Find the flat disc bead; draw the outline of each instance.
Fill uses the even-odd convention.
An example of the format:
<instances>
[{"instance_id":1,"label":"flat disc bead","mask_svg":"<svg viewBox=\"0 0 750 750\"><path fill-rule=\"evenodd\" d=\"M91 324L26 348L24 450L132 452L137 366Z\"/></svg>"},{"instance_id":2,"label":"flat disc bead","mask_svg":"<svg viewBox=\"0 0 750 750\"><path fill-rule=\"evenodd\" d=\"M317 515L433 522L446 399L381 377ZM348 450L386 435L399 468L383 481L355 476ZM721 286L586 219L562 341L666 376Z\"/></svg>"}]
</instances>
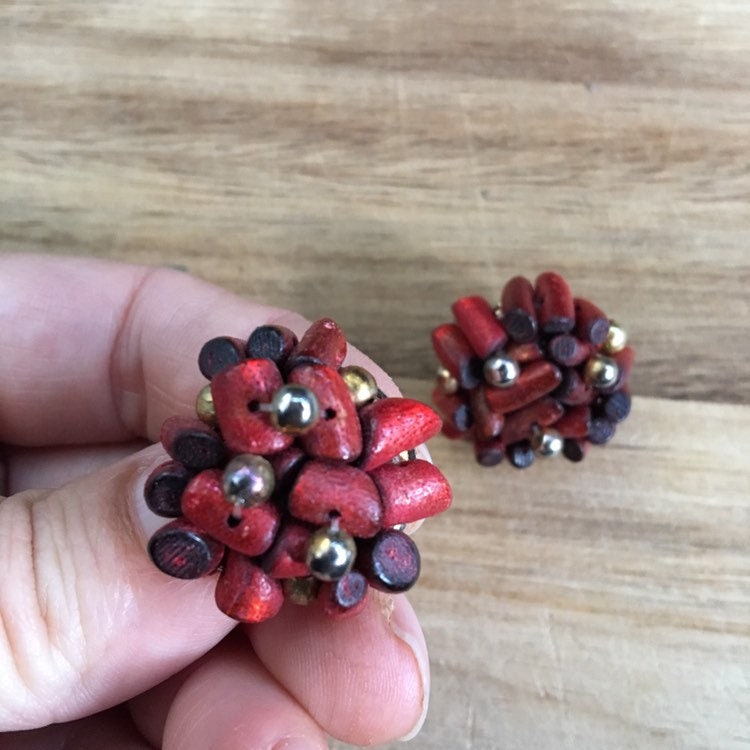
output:
<instances>
[{"instance_id":1,"label":"flat disc bead","mask_svg":"<svg viewBox=\"0 0 750 750\"><path fill-rule=\"evenodd\" d=\"M356 615L364 608L369 588L366 578L358 571L352 570L336 582L322 584L319 592L318 599L325 614L336 619L341 619Z\"/></svg>"},{"instance_id":2,"label":"flat disc bead","mask_svg":"<svg viewBox=\"0 0 750 750\"><path fill-rule=\"evenodd\" d=\"M181 497L184 490L194 473L178 461L167 461L156 467L147 478L144 488L144 495L147 507L158 516L175 518L182 515L181 506Z\"/></svg>"},{"instance_id":3,"label":"flat disc bead","mask_svg":"<svg viewBox=\"0 0 750 750\"><path fill-rule=\"evenodd\" d=\"M200 471L218 466L223 462L226 452L220 436L216 431L198 419L177 416L166 419L161 428L160 437L162 444L171 457L188 468L196 471Z\"/></svg>"},{"instance_id":4,"label":"flat disc bead","mask_svg":"<svg viewBox=\"0 0 750 750\"><path fill-rule=\"evenodd\" d=\"M182 579L195 579L210 574L219 566L224 552L224 546L206 534L199 528L184 519L180 519L164 526L153 534L148 545L149 555L158 569L170 576Z\"/></svg>"},{"instance_id":5,"label":"flat disc bead","mask_svg":"<svg viewBox=\"0 0 750 750\"><path fill-rule=\"evenodd\" d=\"M420 574L421 560L417 546L411 538L402 531L390 529L381 531L372 541L361 543L357 566L372 587L388 593L399 593L409 590L416 582Z\"/></svg>"},{"instance_id":6,"label":"flat disc bead","mask_svg":"<svg viewBox=\"0 0 750 750\"><path fill-rule=\"evenodd\" d=\"M234 338L224 336L214 338L206 342L200 350L198 361L199 368L204 377L210 380L218 373L244 360L244 342Z\"/></svg>"},{"instance_id":7,"label":"flat disc bead","mask_svg":"<svg viewBox=\"0 0 750 750\"><path fill-rule=\"evenodd\" d=\"M241 622L256 623L269 619L277 614L283 604L284 596L281 584L269 576L249 558L235 552L229 552L223 570L219 578L215 592L215 600L219 609L230 617Z\"/></svg>"}]
</instances>

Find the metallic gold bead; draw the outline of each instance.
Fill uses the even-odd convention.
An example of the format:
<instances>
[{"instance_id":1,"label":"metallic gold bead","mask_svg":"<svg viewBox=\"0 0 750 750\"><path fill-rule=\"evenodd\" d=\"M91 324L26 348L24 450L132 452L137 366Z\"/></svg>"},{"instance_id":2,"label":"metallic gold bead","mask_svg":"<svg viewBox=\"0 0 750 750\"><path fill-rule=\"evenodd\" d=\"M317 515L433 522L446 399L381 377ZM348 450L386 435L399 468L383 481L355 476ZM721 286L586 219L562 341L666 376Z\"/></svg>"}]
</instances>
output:
<instances>
[{"instance_id":1,"label":"metallic gold bead","mask_svg":"<svg viewBox=\"0 0 750 750\"><path fill-rule=\"evenodd\" d=\"M542 457L553 457L561 454L564 444L564 439L558 432L552 429L548 429L544 431L540 430L533 435L531 442L532 446L538 455Z\"/></svg>"},{"instance_id":2,"label":"metallic gold bead","mask_svg":"<svg viewBox=\"0 0 750 750\"><path fill-rule=\"evenodd\" d=\"M281 387L274 395L269 409L271 422L278 429L289 434L301 434L312 428L318 420L320 411L318 401L315 395L309 388L294 384L289 384Z\"/></svg>"},{"instance_id":3,"label":"metallic gold bead","mask_svg":"<svg viewBox=\"0 0 750 750\"><path fill-rule=\"evenodd\" d=\"M588 360L584 367L584 379L591 385L596 388L604 389L609 388L615 385L619 377L619 368L616 362L609 357L601 355L596 355Z\"/></svg>"},{"instance_id":4,"label":"metallic gold bead","mask_svg":"<svg viewBox=\"0 0 750 750\"><path fill-rule=\"evenodd\" d=\"M282 581L285 598L295 604L305 606L314 601L317 596L320 586L320 582L312 576L297 578L289 578Z\"/></svg>"},{"instance_id":5,"label":"metallic gold bead","mask_svg":"<svg viewBox=\"0 0 750 750\"><path fill-rule=\"evenodd\" d=\"M516 381L520 373L520 368L516 360L510 357L503 352L496 352L488 357L485 361L483 368L483 373L485 381L492 386L502 388L506 388L512 386Z\"/></svg>"},{"instance_id":6,"label":"metallic gold bead","mask_svg":"<svg viewBox=\"0 0 750 750\"><path fill-rule=\"evenodd\" d=\"M623 350L627 344L627 332L615 321L610 319L610 324L607 336L602 346L602 351L607 354L615 354Z\"/></svg>"},{"instance_id":7,"label":"metallic gold bead","mask_svg":"<svg viewBox=\"0 0 750 750\"><path fill-rule=\"evenodd\" d=\"M306 561L312 575L323 581L334 581L340 579L351 570L356 556L356 546L353 537L345 531L332 527L325 527L316 531L312 536L308 545Z\"/></svg>"},{"instance_id":8,"label":"metallic gold bead","mask_svg":"<svg viewBox=\"0 0 750 750\"><path fill-rule=\"evenodd\" d=\"M197 397L196 402L196 413L199 419L205 423L211 425L216 425L216 417L212 393L210 383L202 388Z\"/></svg>"},{"instance_id":9,"label":"metallic gold bead","mask_svg":"<svg viewBox=\"0 0 750 750\"><path fill-rule=\"evenodd\" d=\"M263 457L251 454L240 454L229 461L224 471L222 483L222 488L227 501L231 503L239 510L261 504L270 498L275 486L275 478L273 468L269 462Z\"/></svg>"},{"instance_id":10,"label":"metallic gold bead","mask_svg":"<svg viewBox=\"0 0 750 750\"><path fill-rule=\"evenodd\" d=\"M349 390L352 400L357 407L365 405L376 398L378 393L378 387L374 376L367 370L359 366L353 365L341 368L340 373Z\"/></svg>"},{"instance_id":11,"label":"metallic gold bead","mask_svg":"<svg viewBox=\"0 0 750 750\"><path fill-rule=\"evenodd\" d=\"M437 383L443 392L449 395L456 393L459 388L459 381L452 375L448 369L443 366L439 366L436 371Z\"/></svg>"}]
</instances>

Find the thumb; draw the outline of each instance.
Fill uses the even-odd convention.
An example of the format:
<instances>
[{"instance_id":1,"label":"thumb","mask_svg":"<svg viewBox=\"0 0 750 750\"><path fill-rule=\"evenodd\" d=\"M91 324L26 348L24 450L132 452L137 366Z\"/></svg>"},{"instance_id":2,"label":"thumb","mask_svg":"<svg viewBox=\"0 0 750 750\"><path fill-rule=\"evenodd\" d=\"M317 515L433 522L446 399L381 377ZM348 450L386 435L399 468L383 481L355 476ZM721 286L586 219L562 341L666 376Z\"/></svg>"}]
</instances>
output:
<instances>
[{"instance_id":1,"label":"thumb","mask_svg":"<svg viewBox=\"0 0 750 750\"><path fill-rule=\"evenodd\" d=\"M164 576L151 563L144 549L151 531L165 521L150 515L143 500L143 484L151 469L166 458L161 446L152 446L117 463L54 491L26 491L0 501L0 569L4 570L0 596L0 731L25 729L82 717L132 697L185 667L220 641L235 623L218 611L213 602L214 578L165 583Z\"/></svg>"}]
</instances>

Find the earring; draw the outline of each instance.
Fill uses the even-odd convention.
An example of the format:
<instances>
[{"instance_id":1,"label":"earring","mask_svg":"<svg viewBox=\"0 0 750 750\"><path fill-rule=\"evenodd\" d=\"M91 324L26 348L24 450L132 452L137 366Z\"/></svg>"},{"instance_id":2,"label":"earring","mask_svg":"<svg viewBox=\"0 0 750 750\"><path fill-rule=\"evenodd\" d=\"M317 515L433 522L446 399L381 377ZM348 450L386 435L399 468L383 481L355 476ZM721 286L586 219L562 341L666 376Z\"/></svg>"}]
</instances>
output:
<instances>
[{"instance_id":1,"label":"earring","mask_svg":"<svg viewBox=\"0 0 750 750\"><path fill-rule=\"evenodd\" d=\"M369 372L359 366L343 366L348 344L336 322L325 318L313 324L300 340L285 327L268 325L255 329L246 340L218 336L204 344L198 358L199 369L210 382L197 394L196 418L172 417L161 428L161 442L171 459L154 469L144 488L146 503L153 513L175 519L154 533L147 547L152 560L163 573L187 580L218 572L215 599L220 611L242 622L260 622L277 614L285 599L298 604L316 603L328 615L339 618L354 615L363 608L370 587L393 593L405 591L415 584L420 571L420 553L403 526L446 510L451 501L451 490L443 474L430 462L416 458L415 448L439 432L442 420L430 407L408 398L387 398Z\"/></svg>"},{"instance_id":2,"label":"earring","mask_svg":"<svg viewBox=\"0 0 750 750\"><path fill-rule=\"evenodd\" d=\"M534 284L520 275L509 280L503 289L499 305L493 308L483 296L462 297L452 305L455 322L438 326L432 333L432 341L439 363L433 401L444 420L443 433L449 438L473 441L477 463L486 466L498 465L505 456L515 468L528 468L536 458L563 455L574 463L584 459L589 446L605 444L614 437L616 426L630 414L631 398L628 382L635 356L623 328L588 300L574 297L566 280L557 273L549 272L540 274Z\"/></svg>"}]
</instances>

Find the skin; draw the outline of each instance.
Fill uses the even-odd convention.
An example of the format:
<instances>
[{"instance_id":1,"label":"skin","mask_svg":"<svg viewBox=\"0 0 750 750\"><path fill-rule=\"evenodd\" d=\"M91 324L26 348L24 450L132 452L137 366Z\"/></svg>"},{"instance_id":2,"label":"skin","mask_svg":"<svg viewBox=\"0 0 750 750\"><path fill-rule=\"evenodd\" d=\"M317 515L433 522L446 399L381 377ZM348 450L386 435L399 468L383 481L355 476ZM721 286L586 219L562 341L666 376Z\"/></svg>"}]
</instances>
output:
<instances>
[{"instance_id":1,"label":"skin","mask_svg":"<svg viewBox=\"0 0 750 750\"><path fill-rule=\"evenodd\" d=\"M187 750L292 750L325 748L327 734L353 744L372 745L415 733L424 719L429 683L426 646L416 617L405 597L371 596L366 610L356 618L331 622L312 609L288 605L269 623L241 627L215 609L212 578L178 582L156 571L145 551L146 539L165 522L149 513L141 499L145 477L167 457L157 442L160 425L167 416L193 413L195 396L204 382L195 362L201 343L218 334L245 338L258 324L280 323L301 334L309 322L288 311L256 305L179 272L81 259L7 255L0 259L0 437L2 446L0 524L0 750L86 750L95 748ZM360 352L352 352L347 361L369 368L387 393L398 394L391 380Z\"/></svg>"}]
</instances>

